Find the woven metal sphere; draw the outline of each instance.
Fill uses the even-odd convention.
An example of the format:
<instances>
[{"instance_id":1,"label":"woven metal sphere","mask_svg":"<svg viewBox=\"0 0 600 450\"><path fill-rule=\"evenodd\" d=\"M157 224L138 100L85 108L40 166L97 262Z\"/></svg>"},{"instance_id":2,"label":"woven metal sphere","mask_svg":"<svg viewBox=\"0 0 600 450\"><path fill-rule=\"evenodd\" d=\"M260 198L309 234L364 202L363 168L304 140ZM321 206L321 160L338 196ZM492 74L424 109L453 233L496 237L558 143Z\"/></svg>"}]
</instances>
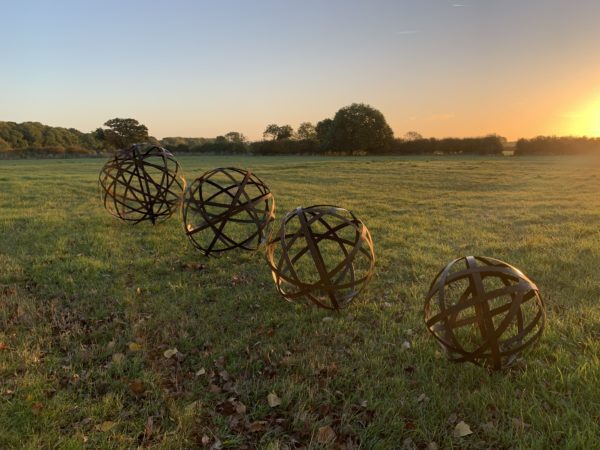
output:
<instances>
[{"instance_id":1,"label":"woven metal sphere","mask_svg":"<svg viewBox=\"0 0 600 450\"><path fill-rule=\"evenodd\" d=\"M129 223L135 224L144 221L149 221L154 224L170 217L178 207L185 182L182 176L180 167L171 153L164 149L156 146L145 148L139 145L135 145L130 148L117 151L114 157L105 164L100 173L99 180L102 201L107 210L113 215Z\"/></svg>"},{"instance_id":2,"label":"woven metal sphere","mask_svg":"<svg viewBox=\"0 0 600 450\"><path fill-rule=\"evenodd\" d=\"M218 168L207 172L197 179L185 190L182 213L185 232L194 246L207 256L234 249L257 250L265 238L267 227L274 218L275 201L271 191L257 176L246 170L231 167L227 168Z\"/></svg>"},{"instance_id":3,"label":"woven metal sphere","mask_svg":"<svg viewBox=\"0 0 600 450\"><path fill-rule=\"evenodd\" d=\"M266 255L277 290L287 301L297 301L308 300L317 306L329 309L339 309L345 307L359 294L369 281L374 271L375 258L372 238L366 226L352 213L342 208L328 205L318 205L305 208L300 207L287 214L283 219L279 228L273 232L269 239L266 249Z\"/></svg>"},{"instance_id":4,"label":"woven metal sphere","mask_svg":"<svg viewBox=\"0 0 600 450\"><path fill-rule=\"evenodd\" d=\"M493 258L477 256L468 256L452 260L435 278L426 297L424 312L426 326L435 338L446 351L448 358L455 362L467 361L496 370L507 368L515 361L522 350L538 340L545 324L545 309L538 287L518 269L504 262Z\"/></svg>"}]
</instances>

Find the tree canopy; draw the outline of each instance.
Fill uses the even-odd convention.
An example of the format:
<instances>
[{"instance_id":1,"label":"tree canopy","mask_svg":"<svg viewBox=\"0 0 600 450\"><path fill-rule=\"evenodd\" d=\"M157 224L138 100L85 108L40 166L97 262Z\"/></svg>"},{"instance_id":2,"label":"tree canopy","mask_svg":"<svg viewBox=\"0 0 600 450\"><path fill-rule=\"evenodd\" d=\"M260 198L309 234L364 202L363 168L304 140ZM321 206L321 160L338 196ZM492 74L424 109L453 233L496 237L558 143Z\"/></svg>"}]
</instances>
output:
<instances>
[{"instance_id":1,"label":"tree canopy","mask_svg":"<svg viewBox=\"0 0 600 450\"><path fill-rule=\"evenodd\" d=\"M308 122L302 122L299 126L296 133L298 139L303 140L317 140L317 132L315 127L312 123Z\"/></svg>"},{"instance_id":2,"label":"tree canopy","mask_svg":"<svg viewBox=\"0 0 600 450\"><path fill-rule=\"evenodd\" d=\"M387 123L382 113L376 109L368 105L360 103L354 103L340 109L335 115L328 134L329 142L327 146L330 150L352 152L363 151L369 153L377 153L384 152L389 146L393 139L393 131Z\"/></svg>"},{"instance_id":3,"label":"tree canopy","mask_svg":"<svg viewBox=\"0 0 600 450\"><path fill-rule=\"evenodd\" d=\"M92 133L84 133L73 128L53 127L42 124L38 122L26 122L22 123L8 122L0 122L0 152L23 151L38 152L58 154L67 152L72 153L94 153L103 146Z\"/></svg>"},{"instance_id":4,"label":"tree canopy","mask_svg":"<svg viewBox=\"0 0 600 450\"><path fill-rule=\"evenodd\" d=\"M263 134L264 139L269 138L272 140L283 140L291 138L293 135L293 129L290 125L286 125L280 126L276 124L268 124Z\"/></svg>"},{"instance_id":5,"label":"tree canopy","mask_svg":"<svg viewBox=\"0 0 600 450\"><path fill-rule=\"evenodd\" d=\"M118 118L114 118L104 123L105 129L99 128L96 132L97 137L105 142L108 146L116 148L126 148L134 144L144 142L148 140L148 129L145 125L141 124L136 120L131 118L124 119Z\"/></svg>"}]
</instances>

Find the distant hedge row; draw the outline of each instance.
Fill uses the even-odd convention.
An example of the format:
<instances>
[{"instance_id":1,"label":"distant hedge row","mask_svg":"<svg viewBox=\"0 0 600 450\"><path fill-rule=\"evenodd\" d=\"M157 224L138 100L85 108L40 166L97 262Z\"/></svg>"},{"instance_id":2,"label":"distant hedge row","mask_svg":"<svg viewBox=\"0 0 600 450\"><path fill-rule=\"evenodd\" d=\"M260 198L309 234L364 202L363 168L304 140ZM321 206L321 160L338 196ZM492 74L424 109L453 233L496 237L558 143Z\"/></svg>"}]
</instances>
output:
<instances>
[{"instance_id":1,"label":"distant hedge row","mask_svg":"<svg viewBox=\"0 0 600 450\"><path fill-rule=\"evenodd\" d=\"M284 139L286 140L265 140L248 143L222 142L207 142L197 146L190 146L183 144L175 145L166 145L166 148L175 153L189 153L238 154L269 155L317 155L348 154L348 152L334 152L324 149L318 141L309 139L299 140ZM499 137L493 136L479 138L471 138L423 139L408 141L400 139L395 139L387 146L376 151L358 150L350 153L357 154L394 155L431 154L466 154L487 155L502 154L503 146Z\"/></svg>"},{"instance_id":2,"label":"distant hedge row","mask_svg":"<svg viewBox=\"0 0 600 450\"><path fill-rule=\"evenodd\" d=\"M92 156L102 156L109 153L99 150L86 148L78 146L69 146L65 147L59 146L50 146L48 147L27 147L15 149L6 148L0 149L0 159L10 159L33 158L45 157L50 158L72 157L77 156L87 157Z\"/></svg>"},{"instance_id":3,"label":"distant hedge row","mask_svg":"<svg viewBox=\"0 0 600 450\"><path fill-rule=\"evenodd\" d=\"M569 137L541 136L531 139L521 139L517 141L515 152L515 156L536 155L569 155L600 154L600 138L574 137Z\"/></svg>"}]
</instances>

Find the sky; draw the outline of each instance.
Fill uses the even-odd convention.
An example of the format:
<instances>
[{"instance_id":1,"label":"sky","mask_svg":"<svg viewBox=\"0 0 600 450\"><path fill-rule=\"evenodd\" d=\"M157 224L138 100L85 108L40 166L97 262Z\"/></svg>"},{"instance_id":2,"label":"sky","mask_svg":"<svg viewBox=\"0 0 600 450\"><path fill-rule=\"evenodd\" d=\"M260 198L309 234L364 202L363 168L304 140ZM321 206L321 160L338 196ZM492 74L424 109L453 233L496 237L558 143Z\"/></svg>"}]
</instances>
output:
<instances>
[{"instance_id":1,"label":"sky","mask_svg":"<svg viewBox=\"0 0 600 450\"><path fill-rule=\"evenodd\" d=\"M577 135L600 136L600 0L153 0L0 0L0 121L35 121L89 132L113 117L133 117L148 127L152 136L214 137L234 130L244 133L249 139L259 139L268 123L289 124L295 128L303 121L316 123L352 103L366 103L382 111L397 137L414 130L427 137L476 136L496 133L511 139L541 135Z\"/></svg>"}]
</instances>

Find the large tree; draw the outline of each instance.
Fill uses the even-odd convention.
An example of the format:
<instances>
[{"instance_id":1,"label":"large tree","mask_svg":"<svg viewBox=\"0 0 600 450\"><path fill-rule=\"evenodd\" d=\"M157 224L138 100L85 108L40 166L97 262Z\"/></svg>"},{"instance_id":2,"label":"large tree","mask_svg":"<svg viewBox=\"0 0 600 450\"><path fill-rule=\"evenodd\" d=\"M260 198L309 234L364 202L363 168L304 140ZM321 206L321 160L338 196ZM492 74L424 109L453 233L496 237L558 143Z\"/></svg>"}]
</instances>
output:
<instances>
[{"instance_id":1,"label":"large tree","mask_svg":"<svg viewBox=\"0 0 600 450\"><path fill-rule=\"evenodd\" d=\"M293 134L293 128L289 125L278 126L277 124L268 124L263 134L264 139L269 138L272 140L282 140L291 138Z\"/></svg>"},{"instance_id":2,"label":"large tree","mask_svg":"<svg viewBox=\"0 0 600 450\"><path fill-rule=\"evenodd\" d=\"M317 123L315 128L317 139L322 150L327 150L332 146L330 145L331 139L331 132L333 124L333 119L327 118L322 120Z\"/></svg>"},{"instance_id":3,"label":"large tree","mask_svg":"<svg viewBox=\"0 0 600 450\"><path fill-rule=\"evenodd\" d=\"M126 148L134 144L144 142L148 140L148 128L134 119L128 118L126 119L116 118L107 121L104 125L107 129L100 129L96 130L96 136L103 141L109 146L116 148Z\"/></svg>"},{"instance_id":4,"label":"large tree","mask_svg":"<svg viewBox=\"0 0 600 450\"><path fill-rule=\"evenodd\" d=\"M329 135L330 141L328 146L330 150L348 152L364 151L368 153L378 153L386 151L389 147L393 139L393 131L387 123L382 113L376 109L368 105L360 103L354 103L350 105L342 108L335 114Z\"/></svg>"},{"instance_id":5,"label":"large tree","mask_svg":"<svg viewBox=\"0 0 600 450\"><path fill-rule=\"evenodd\" d=\"M415 131L408 131L404 136L404 140L407 141L413 141L422 140L423 138L423 136L419 133Z\"/></svg>"},{"instance_id":6,"label":"large tree","mask_svg":"<svg viewBox=\"0 0 600 450\"><path fill-rule=\"evenodd\" d=\"M231 131L224 135L225 139L229 142L236 143L244 143L247 141L246 137L242 133L234 131Z\"/></svg>"},{"instance_id":7,"label":"large tree","mask_svg":"<svg viewBox=\"0 0 600 450\"><path fill-rule=\"evenodd\" d=\"M309 122L304 122L299 125L297 131L297 135L298 139L303 140L317 140L317 132L314 125Z\"/></svg>"}]
</instances>

